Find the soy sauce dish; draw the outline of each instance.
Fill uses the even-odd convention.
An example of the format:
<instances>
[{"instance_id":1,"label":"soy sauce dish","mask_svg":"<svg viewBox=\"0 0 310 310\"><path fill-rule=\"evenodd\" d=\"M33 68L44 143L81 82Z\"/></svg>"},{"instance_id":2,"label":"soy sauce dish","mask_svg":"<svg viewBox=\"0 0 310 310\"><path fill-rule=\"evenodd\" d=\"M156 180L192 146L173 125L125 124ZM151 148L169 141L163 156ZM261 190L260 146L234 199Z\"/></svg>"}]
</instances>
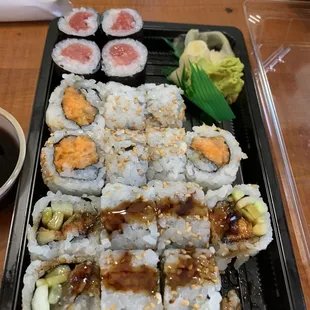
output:
<instances>
[{"instance_id":1,"label":"soy sauce dish","mask_svg":"<svg viewBox=\"0 0 310 310\"><path fill-rule=\"evenodd\" d=\"M25 137L22 129L20 125L14 117L4 109L0 108L0 200L7 193L12 186L16 180L20 172L23 165L24 160L26 151L26 146Z\"/></svg>"}]
</instances>

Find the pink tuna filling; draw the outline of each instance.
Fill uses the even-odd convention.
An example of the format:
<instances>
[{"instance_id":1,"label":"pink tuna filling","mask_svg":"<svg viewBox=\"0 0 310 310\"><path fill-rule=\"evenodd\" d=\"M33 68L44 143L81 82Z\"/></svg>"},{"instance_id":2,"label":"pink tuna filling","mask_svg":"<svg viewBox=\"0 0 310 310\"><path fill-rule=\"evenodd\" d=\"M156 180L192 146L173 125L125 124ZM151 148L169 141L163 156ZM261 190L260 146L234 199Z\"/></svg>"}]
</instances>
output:
<instances>
[{"instance_id":1,"label":"pink tuna filling","mask_svg":"<svg viewBox=\"0 0 310 310\"><path fill-rule=\"evenodd\" d=\"M71 58L70 59L78 61L82 63L87 63L91 58L92 54L92 50L90 47L83 45L79 43L74 43L65 48L61 51L61 55L67 57Z\"/></svg>"},{"instance_id":2,"label":"pink tuna filling","mask_svg":"<svg viewBox=\"0 0 310 310\"><path fill-rule=\"evenodd\" d=\"M114 62L118 65L128 65L130 64L137 59L138 59L139 55L137 51L130 45L126 44L115 44L117 45L113 45L110 49L110 54L112 57Z\"/></svg>"},{"instance_id":3,"label":"pink tuna filling","mask_svg":"<svg viewBox=\"0 0 310 310\"><path fill-rule=\"evenodd\" d=\"M69 21L69 23L70 27L77 31L82 30L87 30L88 28L86 21L89 17L93 16L93 14L88 12L78 12L72 16Z\"/></svg>"},{"instance_id":4,"label":"pink tuna filling","mask_svg":"<svg viewBox=\"0 0 310 310\"><path fill-rule=\"evenodd\" d=\"M117 17L117 18L115 22L112 26L111 29L116 31L121 30L131 30L135 25L135 20L131 14L125 11L121 11Z\"/></svg>"}]
</instances>

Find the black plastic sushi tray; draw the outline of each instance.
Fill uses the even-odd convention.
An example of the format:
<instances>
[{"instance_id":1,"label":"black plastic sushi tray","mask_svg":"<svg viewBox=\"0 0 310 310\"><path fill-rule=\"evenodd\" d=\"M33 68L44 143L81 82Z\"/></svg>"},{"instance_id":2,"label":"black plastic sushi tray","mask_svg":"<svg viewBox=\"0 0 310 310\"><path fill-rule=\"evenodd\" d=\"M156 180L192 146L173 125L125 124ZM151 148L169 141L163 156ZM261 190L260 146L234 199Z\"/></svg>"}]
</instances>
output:
<instances>
[{"instance_id":1,"label":"black plastic sushi tray","mask_svg":"<svg viewBox=\"0 0 310 310\"><path fill-rule=\"evenodd\" d=\"M164 68L177 65L177 60L163 38L172 39L180 34L185 33L192 28L197 28L202 31L215 30L223 32L228 38L236 54L245 66L244 73L245 85L237 101L232 107L237 119L222 123L223 128L232 132L249 158L241 163L241 168L236 183L254 183L259 185L263 198L268 204L271 216L274 235L274 239L266 251L262 251L256 257L252 258L237 271L230 267L222 277L222 294L234 288L239 295L242 303L242 309L305 309L305 305L295 259L286 221L280 192L272 161L271 152L260 111L252 78L250 65L242 33L237 29L232 27L144 22L144 43L148 49L149 55L146 71L146 82L165 83ZM39 164L39 158L40 150L49 135L44 119L49 97L54 88L60 83L60 77L56 73L51 56L52 50L59 37L56 19L50 23L45 46L33 109L30 129L28 137L27 154L23 170L19 182L10 237L3 276L0 299L0 309L21 309L21 291L23 286L22 279L30 260L27 248L26 227L29 222L34 203L40 198L46 195L47 189L42 180ZM192 106L187 106L187 114L186 129L202 124L203 114Z\"/></svg>"}]
</instances>

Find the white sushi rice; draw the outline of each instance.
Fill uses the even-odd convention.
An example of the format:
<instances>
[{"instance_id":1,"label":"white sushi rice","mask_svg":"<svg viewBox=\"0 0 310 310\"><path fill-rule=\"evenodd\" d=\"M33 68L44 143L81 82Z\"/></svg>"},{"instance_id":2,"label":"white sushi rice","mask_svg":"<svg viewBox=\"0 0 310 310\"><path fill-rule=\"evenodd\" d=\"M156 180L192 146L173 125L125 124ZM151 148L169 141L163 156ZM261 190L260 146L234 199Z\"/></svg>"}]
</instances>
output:
<instances>
[{"instance_id":1,"label":"white sushi rice","mask_svg":"<svg viewBox=\"0 0 310 310\"><path fill-rule=\"evenodd\" d=\"M108 93L113 92L106 97L104 108L104 116L106 123L107 127L113 129L126 129L141 130L145 129L145 119L146 109L145 98L142 93L133 89L127 90L122 87L113 87L112 91L107 90Z\"/></svg>"},{"instance_id":2,"label":"white sushi rice","mask_svg":"<svg viewBox=\"0 0 310 310\"><path fill-rule=\"evenodd\" d=\"M230 184L235 180L240 164L241 159L246 159L247 155L243 153L235 137L229 132L213 126L202 125L193 127L193 131L187 132L186 141L188 146L187 151L187 156L186 175L188 180L197 183L205 189L217 189L226 184ZM228 145L230 153L230 158L229 163L218 169L213 163L206 158L201 159L201 153L191 148L190 145L195 137L216 137L218 136L224 138L227 145Z\"/></svg>"},{"instance_id":3,"label":"white sushi rice","mask_svg":"<svg viewBox=\"0 0 310 310\"><path fill-rule=\"evenodd\" d=\"M95 255L99 247L99 238L100 232L93 232L86 236L80 236L78 229L76 227L67 234L66 240L56 241L51 242L45 245L39 245L37 241L37 234L40 224L42 218L42 214L45 208L48 207L51 202L64 203L68 203L72 204L74 213L82 212L97 213L100 209L100 198L92 196L87 197L86 195L80 197L65 195L58 191L56 194L48 192L46 197L42 198L36 202L32 215L33 226L28 225L27 233L28 243L28 248L32 260L38 259L43 260L49 260L64 254L77 255L82 255L91 257Z\"/></svg>"},{"instance_id":4,"label":"white sushi rice","mask_svg":"<svg viewBox=\"0 0 310 310\"><path fill-rule=\"evenodd\" d=\"M105 169L103 164L104 160L103 155L98 143L100 140L96 134L81 131L83 130L78 130L74 131L57 131L51 134L50 138L47 141L41 151L41 169L44 183L48 186L51 191L56 192L59 190L64 194L75 195L81 195L85 194L92 195L98 195L101 193L101 189L104 185ZM99 156L99 161L95 164L83 169L72 170L70 167L59 174L54 165L54 145L67 136L88 136L97 144L97 152Z\"/></svg>"},{"instance_id":5,"label":"white sushi rice","mask_svg":"<svg viewBox=\"0 0 310 310\"><path fill-rule=\"evenodd\" d=\"M104 87L103 83L92 80L87 80L80 76L72 74L64 74L60 85L55 88L50 97L48 107L46 111L46 122L52 132L65 129L68 130L74 130L81 129L86 132L89 131L101 136L103 139L105 123L103 116L104 105L104 101L100 94ZM77 89L84 95L87 102L97 109L98 111L93 123L89 125L80 127L78 124L71 120L67 119L62 108L62 104L64 93L67 87L71 87L71 86Z\"/></svg>"},{"instance_id":6,"label":"white sushi rice","mask_svg":"<svg viewBox=\"0 0 310 310\"><path fill-rule=\"evenodd\" d=\"M90 74L94 73L97 69L99 65L100 59L100 51L98 47L94 42L82 39L67 39L57 43L54 48L52 54L52 58L55 63L60 67L69 72L77 74ZM68 47L73 44L78 44L86 46L92 50L92 54L90 58L87 62L78 61L66 56L62 56L62 50Z\"/></svg>"},{"instance_id":7,"label":"white sushi rice","mask_svg":"<svg viewBox=\"0 0 310 310\"><path fill-rule=\"evenodd\" d=\"M115 8L116 9L112 9L104 11L102 18L102 28L106 35L110 35L116 37L122 37L129 36L138 32L142 29L143 25L143 22L141 17L139 13L135 10L127 8L123 8L119 9ZM112 27L115 23L121 11L128 13L132 16L135 22L131 25L133 29L125 30L122 29L118 30L113 30Z\"/></svg>"},{"instance_id":8,"label":"white sushi rice","mask_svg":"<svg viewBox=\"0 0 310 310\"><path fill-rule=\"evenodd\" d=\"M168 310L188 310L192 309L215 310L220 310L220 305L222 298L220 293L221 285L221 281L219 271L215 272L216 279L214 282L210 280L205 280L202 284L194 285L189 284L182 287L178 287L174 291L168 284L168 280L165 281L164 296L164 308ZM210 249L196 249L194 253L181 252L184 250L172 249L174 250L166 250L163 255L164 264L163 266L165 275L170 265L178 264L179 259L186 259L187 255L196 259L201 255L213 261L213 255Z\"/></svg>"},{"instance_id":9,"label":"white sushi rice","mask_svg":"<svg viewBox=\"0 0 310 310\"><path fill-rule=\"evenodd\" d=\"M154 214L154 219L146 224L147 223L124 223L122 226L122 232L117 231L113 231L109 237L108 231L103 230L101 234L101 241L102 245L113 250L128 249L149 249L147 248L155 249L157 244L157 239L159 234L156 221L156 217ZM138 200L150 200L151 197L148 192L142 188L120 184L107 184L102 191L101 202L101 210L103 211L107 209L112 210L124 202L134 202Z\"/></svg>"},{"instance_id":10,"label":"white sushi rice","mask_svg":"<svg viewBox=\"0 0 310 310\"><path fill-rule=\"evenodd\" d=\"M82 8L73 8L71 12L64 16L60 18L58 22L58 26L59 30L66 34L75 36L84 37L94 35L98 28L99 24L99 15L94 9L81 7ZM69 22L72 17L79 12L84 12L92 14L91 16L84 20L85 24L87 25L88 29L84 30L85 29L79 29L78 31L70 26Z\"/></svg>"},{"instance_id":11,"label":"white sushi rice","mask_svg":"<svg viewBox=\"0 0 310 310\"><path fill-rule=\"evenodd\" d=\"M194 215L188 215L184 216L172 215L161 213L158 217L158 227L160 234L157 248L159 253L166 248L202 247L203 248L208 247L210 235L210 223L208 219L208 215L204 216ZM197 184L181 182L172 182L152 181L148 183L148 189L147 189L149 197L155 197L153 198L159 205L162 200L169 199L176 204L181 201L185 201L190 197L205 206L204 194L201 188Z\"/></svg>"},{"instance_id":12,"label":"white sushi rice","mask_svg":"<svg viewBox=\"0 0 310 310\"><path fill-rule=\"evenodd\" d=\"M163 309L161 296L159 292L159 279L158 281L158 291L151 295L142 292L136 293L129 291L119 291L105 287L104 282L102 286L101 305L101 309L126 310L141 310L150 309L159 310ZM156 253L151 250L137 250L128 252L132 255L132 266L135 267L145 265L157 271L159 278L159 272L157 269L157 264L159 259ZM101 275L108 273L112 266L124 255L125 251L114 251L106 250L100 257L100 263ZM131 277L129 273L127 277Z\"/></svg>"},{"instance_id":13,"label":"white sushi rice","mask_svg":"<svg viewBox=\"0 0 310 310\"><path fill-rule=\"evenodd\" d=\"M89 258L81 256L63 255L53 260L47 261L42 261L38 260L32 261L26 270L23 280L24 286L22 290L22 310L31 310L32 308L31 304L33 296L36 286L36 281L42 277L48 272L55 267L62 264L82 263L90 260ZM85 306L85 301L81 295L74 299L74 308L71 309L80 310L85 309L84 304ZM92 296L92 310L100 310L100 296Z\"/></svg>"},{"instance_id":14,"label":"white sushi rice","mask_svg":"<svg viewBox=\"0 0 310 310\"><path fill-rule=\"evenodd\" d=\"M102 54L102 69L107 76L126 77L132 76L140 72L145 68L147 60L148 55L148 51L146 47L140 42L132 39L121 39L119 40L114 40L110 41L103 47ZM129 45L136 50L139 55L139 57L131 62L129 65L118 65L114 60L113 56L111 56L110 49L114 46L121 44Z\"/></svg>"},{"instance_id":15,"label":"white sushi rice","mask_svg":"<svg viewBox=\"0 0 310 310\"><path fill-rule=\"evenodd\" d=\"M141 186L147 184L146 174L148 167L148 154L146 142L146 137L144 132L140 131L122 130L122 129L114 131L107 129L105 133L104 144L106 171L106 181L109 183L121 183L136 186Z\"/></svg>"},{"instance_id":16,"label":"white sushi rice","mask_svg":"<svg viewBox=\"0 0 310 310\"><path fill-rule=\"evenodd\" d=\"M257 255L261 250L265 250L272 240L272 230L269 211L265 214L268 227L268 231L264 236L260 237L256 236L250 239L240 241L236 242L226 243L220 242L217 244L213 244L216 250L216 254L218 263L221 270L225 270L229 262L234 258L237 258L233 266L237 269L252 256ZM236 185L234 188L230 185L224 186L217 190L209 190L206 194L206 203L210 209L211 208L215 207L216 203L221 201L225 201L231 194L235 190L240 190L247 196L251 196L255 198L263 204L268 211L268 208L260 196L259 188L258 185L244 184L240 185Z\"/></svg>"},{"instance_id":17,"label":"white sushi rice","mask_svg":"<svg viewBox=\"0 0 310 310\"><path fill-rule=\"evenodd\" d=\"M148 128L146 132L147 142L149 149L149 167L147 174L148 181L154 180L177 181L185 181L185 175L186 157L185 155L187 147L185 140L185 129L169 128Z\"/></svg>"},{"instance_id":18,"label":"white sushi rice","mask_svg":"<svg viewBox=\"0 0 310 310\"><path fill-rule=\"evenodd\" d=\"M154 84L143 84L137 89L145 93L147 106L148 118L148 127L162 127L181 128L185 119L185 111L186 107L182 98L183 90L174 85L162 84L158 85Z\"/></svg>"}]
</instances>

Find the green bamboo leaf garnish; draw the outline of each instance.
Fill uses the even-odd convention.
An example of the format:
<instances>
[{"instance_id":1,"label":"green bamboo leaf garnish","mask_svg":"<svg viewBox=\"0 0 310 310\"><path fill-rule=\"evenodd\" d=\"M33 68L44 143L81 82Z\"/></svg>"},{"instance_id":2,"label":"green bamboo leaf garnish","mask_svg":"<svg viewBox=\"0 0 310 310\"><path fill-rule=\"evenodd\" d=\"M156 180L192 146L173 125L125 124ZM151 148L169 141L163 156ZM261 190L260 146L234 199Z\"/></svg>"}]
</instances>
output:
<instances>
[{"instance_id":1,"label":"green bamboo leaf garnish","mask_svg":"<svg viewBox=\"0 0 310 310\"><path fill-rule=\"evenodd\" d=\"M163 37L162 38L173 50L173 54L178 58L180 58L184 50L185 49L179 46L174 45L171 41Z\"/></svg>"},{"instance_id":2,"label":"green bamboo leaf garnish","mask_svg":"<svg viewBox=\"0 0 310 310\"><path fill-rule=\"evenodd\" d=\"M235 118L235 116L224 97L219 91L213 83L206 72L202 69L196 64L190 63L190 77L185 68L183 68L182 76L181 79L178 75L178 81L179 85L184 91L185 96L192 102L215 120L219 122L226 120L230 120Z\"/></svg>"}]
</instances>

